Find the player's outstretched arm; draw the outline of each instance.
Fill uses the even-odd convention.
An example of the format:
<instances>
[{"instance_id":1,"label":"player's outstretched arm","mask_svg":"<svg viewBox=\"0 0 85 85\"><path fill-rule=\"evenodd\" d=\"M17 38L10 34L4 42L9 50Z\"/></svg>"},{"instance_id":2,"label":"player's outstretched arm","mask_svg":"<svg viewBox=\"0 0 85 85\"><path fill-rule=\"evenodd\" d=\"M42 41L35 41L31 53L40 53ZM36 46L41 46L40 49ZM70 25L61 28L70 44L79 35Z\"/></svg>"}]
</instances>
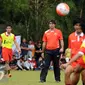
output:
<instances>
[{"instance_id":1,"label":"player's outstretched arm","mask_svg":"<svg viewBox=\"0 0 85 85\"><path fill-rule=\"evenodd\" d=\"M68 63L64 64L61 65L61 68L65 68L73 62L75 61L83 55L81 53L77 53Z\"/></svg>"},{"instance_id":2,"label":"player's outstretched arm","mask_svg":"<svg viewBox=\"0 0 85 85\"><path fill-rule=\"evenodd\" d=\"M77 53L67 64L69 65L73 62L75 61L83 55L81 53Z\"/></svg>"}]
</instances>

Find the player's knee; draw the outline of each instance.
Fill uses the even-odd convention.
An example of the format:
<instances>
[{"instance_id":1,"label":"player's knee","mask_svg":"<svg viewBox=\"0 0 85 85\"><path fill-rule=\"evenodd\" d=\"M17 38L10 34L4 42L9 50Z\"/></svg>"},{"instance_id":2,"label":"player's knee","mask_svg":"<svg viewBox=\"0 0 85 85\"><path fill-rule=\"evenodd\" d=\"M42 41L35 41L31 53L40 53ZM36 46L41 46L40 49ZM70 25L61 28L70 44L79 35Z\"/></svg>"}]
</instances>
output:
<instances>
[{"instance_id":1,"label":"player's knee","mask_svg":"<svg viewBox=\"0 0 85 85\"><path fill-rule=\"evenodd\" d=\"M65 72L66 77L67 76L71 75L72 71L72 69L66 69Z\"/></svg>"},{"instance_id":2,"label":"player's knee","mask_svg":"<svg viewBox=\"0 0 85 85\"><path fill-rule=\"evenodd\" d=\"M66 76L70 75L70 71L69 70L65 70L65 74Z\"/></svg>"}]
</instances>

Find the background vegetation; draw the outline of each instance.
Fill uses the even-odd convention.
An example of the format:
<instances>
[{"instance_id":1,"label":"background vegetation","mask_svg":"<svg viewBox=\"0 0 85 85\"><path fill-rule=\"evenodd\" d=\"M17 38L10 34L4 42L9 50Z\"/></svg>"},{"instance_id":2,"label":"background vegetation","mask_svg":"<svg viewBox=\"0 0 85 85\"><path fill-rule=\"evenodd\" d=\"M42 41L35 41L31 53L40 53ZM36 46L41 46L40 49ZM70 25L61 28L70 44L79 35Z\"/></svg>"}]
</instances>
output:
<instances>
[{"instance_id":1,"label":"background vegetation","mask_svg":"<svg viewBox=\"0 0 85 85\"><path fill-rule=\"evenodd\" d=\"M67 45L67 40L68 36L72 31L73 33L73 24L72 26L73 21L76 17L80 17L84 19L85 19L85 15L84 17L85 11L85 4L84 6L85 0L0 0L0 32L2 32L5 24L10 23L12 24L14 30L13 30L16 35L21 35L23 37L27 38L27 40L31 39L35 41L40 40L41 40L42 36L44 31L48 29L48 21L51 19L55 19L57 23L56 27L62 30L64 37L65 41L65 45ZM57 15L55 10L57 5L58 4L62 2L66 2L70 7L70 11L69 15L68 15L64 17L59 16Z\"/></svg>"}]
</instances>

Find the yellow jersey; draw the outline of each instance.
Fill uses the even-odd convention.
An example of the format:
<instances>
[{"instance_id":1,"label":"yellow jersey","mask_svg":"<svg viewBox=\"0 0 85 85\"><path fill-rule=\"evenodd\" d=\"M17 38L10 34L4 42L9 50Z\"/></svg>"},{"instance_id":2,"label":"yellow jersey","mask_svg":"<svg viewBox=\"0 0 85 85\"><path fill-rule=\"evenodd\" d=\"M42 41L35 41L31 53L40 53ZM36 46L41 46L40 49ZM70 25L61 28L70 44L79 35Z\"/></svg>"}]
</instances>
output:
<instances>
[{"instance_id":1,"label":"yellow jersey","mask_svg":"<svg viewBox=\"0 0 85 85\"><path fill-rule=\"evenodd\" d=\"M81 49L83 50L81 51L85 50L85 49L82 49L83 48L85 48L85 39L82 44L80 49ZM83 56L82 57L85 64L85 52Z\"/></svg>"},{"instance_id":2,"label":"yellow jersey","mask_svg":"<svg viewBox=\"0 0 85 85\"><path fill-rule=\"evenodd\" d=\"M2 49L4 47L10 49L12 49L12 47L14 43L15 35L11 33L9 34L11 35L7 35L6 33L7 32L1 34L2 45Z\"/></svg>"},{"instance_id":3,"label":"yellow jersey","mask_svg":"<svg viewBox=\"0 0 85 85\"><path fill-rule=\"evenodd\" d=\"M67 48L65 51L65 56L68 58L72 57L71 56L71 49Z\"/></svg>"}]
</instances>

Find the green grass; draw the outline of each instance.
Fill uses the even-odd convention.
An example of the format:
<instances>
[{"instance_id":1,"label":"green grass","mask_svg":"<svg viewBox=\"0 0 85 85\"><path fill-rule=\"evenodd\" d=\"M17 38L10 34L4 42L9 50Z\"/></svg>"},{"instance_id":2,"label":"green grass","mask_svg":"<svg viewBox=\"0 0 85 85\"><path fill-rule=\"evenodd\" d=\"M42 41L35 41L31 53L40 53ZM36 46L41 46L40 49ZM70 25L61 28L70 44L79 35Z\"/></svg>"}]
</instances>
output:
<instances>
[{"instance_id":1,"label":"green grass","mask_svg":"<svg viewBox=\"0 0 85 85\"><path fill-rule=\"evenodd\" d=\"M39 77L40 71L12 71L12 77L6 82L1 82L0 85L65 85L64 82L64 72L61 72L61 82L60 83L56 83L54 79L53 71L49 71L47 78L47 82L45 83L39 83ZM78 85L82 85L81 82L81 80L78 84Z\"/></svg>"}]
</instances>

